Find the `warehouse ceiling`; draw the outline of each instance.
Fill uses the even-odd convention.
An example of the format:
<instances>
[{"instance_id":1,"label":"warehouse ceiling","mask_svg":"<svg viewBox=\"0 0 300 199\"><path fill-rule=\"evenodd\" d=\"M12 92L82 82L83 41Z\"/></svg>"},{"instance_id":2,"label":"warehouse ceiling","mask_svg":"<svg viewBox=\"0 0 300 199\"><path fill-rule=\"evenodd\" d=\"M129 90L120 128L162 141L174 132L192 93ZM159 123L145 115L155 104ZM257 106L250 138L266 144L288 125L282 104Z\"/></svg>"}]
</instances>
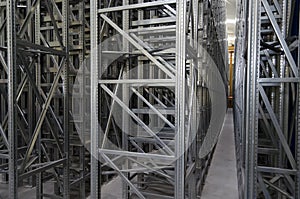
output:
<instances>
[{"instance_id":1,"label":"warehouse ceiling","mask_svg":"<svg viewBox=\"0 0 300 199\"><path fill-rule=\"evenodd\" d=\"M234 44L235 34L235 28L236 8L236 0L228 0L226 1L227 13L227 18L226 22L227 26L228 40L228 45L230 46Z\"/></svg>"}]
</instances>

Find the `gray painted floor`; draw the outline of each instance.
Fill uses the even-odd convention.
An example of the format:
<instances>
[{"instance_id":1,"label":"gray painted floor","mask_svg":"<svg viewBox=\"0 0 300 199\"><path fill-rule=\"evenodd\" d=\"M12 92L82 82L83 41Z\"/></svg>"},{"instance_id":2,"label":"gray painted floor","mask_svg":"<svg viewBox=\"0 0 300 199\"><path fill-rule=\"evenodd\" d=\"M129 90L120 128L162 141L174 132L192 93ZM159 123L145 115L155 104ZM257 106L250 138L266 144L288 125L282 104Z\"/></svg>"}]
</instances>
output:
<instances>
[{"instance_id":1,"label":"gray painted floor","mask_svg":"<svg viewBox=\"0 0 300 199\"><path fill-rule=\"evenodd\" d=\"M233 117L232 109L229 109L227 113L223 129L219 138L214 156L212 160L211 167L208 173L207 180L206 180L201 199L238 199L238 191L237 176L235 151Z\"/></svg>"}]
</instances>

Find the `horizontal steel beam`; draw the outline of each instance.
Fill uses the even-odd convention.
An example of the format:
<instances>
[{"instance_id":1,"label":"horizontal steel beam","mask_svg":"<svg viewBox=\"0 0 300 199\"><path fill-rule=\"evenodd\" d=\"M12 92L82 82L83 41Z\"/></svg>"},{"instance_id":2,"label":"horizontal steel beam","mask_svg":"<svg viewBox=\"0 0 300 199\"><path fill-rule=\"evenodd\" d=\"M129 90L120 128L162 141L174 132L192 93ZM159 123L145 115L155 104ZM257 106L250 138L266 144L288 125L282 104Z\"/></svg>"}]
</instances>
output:
<instances>
[{"instance_id":1,"label":"horizontal steel beam","mask_svg":"<svg viewBox=\"0 0 300 199\"><path fill-rule=\"evenodd\" d=\"M105 13L119 11L134 9L148 8L151 7L161 6L169 4L173 4L176 3L176 0L160 0L158 1L149 2L145 3L133 4L123 6L111 7L100 9L99 8L98 13Z\"/></svg>"}]
</instances>

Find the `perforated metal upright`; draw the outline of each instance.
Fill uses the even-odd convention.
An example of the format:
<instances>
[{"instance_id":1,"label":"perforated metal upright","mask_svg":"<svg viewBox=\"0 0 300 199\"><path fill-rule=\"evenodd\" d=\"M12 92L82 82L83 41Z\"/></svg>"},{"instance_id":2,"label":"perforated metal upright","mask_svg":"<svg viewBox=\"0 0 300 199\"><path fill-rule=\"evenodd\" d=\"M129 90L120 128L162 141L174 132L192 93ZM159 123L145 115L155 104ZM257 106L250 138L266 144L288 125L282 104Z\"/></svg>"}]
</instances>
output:
<instances>
[{"instance_id":1,"label":"perforated metal upright","mask_svg":"<svg viewBox=\"0 0 300 199\"><path fill-rule=\"evenodd\" d=\"M245 57L247 37L246 32L247 28L247 20L246 20L248 4L245 1L241 0L237 2L237 17L236 35L235 52L234 83L234 104L233 108L234 112L234 123L235 131L237 168L237 172L239 191L239 198L243 198L244 190L244 180L245 158L245 149L246 145L245 140L245 98L245 90L246 85L245 83L246 79L245 74L246 67L246 63Z\"/></svg>"}]
</instances>

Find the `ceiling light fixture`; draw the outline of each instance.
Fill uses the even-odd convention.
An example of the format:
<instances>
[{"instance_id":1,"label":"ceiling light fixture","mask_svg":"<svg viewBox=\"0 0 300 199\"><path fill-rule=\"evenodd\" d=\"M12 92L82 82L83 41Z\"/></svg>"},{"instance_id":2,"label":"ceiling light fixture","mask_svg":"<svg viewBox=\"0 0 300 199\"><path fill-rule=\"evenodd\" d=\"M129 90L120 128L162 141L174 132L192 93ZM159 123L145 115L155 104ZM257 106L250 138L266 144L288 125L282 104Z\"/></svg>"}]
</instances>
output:
<instances>
[{"instance_id":1,"label":"ceiling light fixture","mask_svg":"<svg viewBox=\"0 0 300 199\"><path fill-rule=\"evenodd\" d=\"M235 24L236 23L236 19L227 19L226 22L226 24Z\"/></svg>"}]
</instances>

